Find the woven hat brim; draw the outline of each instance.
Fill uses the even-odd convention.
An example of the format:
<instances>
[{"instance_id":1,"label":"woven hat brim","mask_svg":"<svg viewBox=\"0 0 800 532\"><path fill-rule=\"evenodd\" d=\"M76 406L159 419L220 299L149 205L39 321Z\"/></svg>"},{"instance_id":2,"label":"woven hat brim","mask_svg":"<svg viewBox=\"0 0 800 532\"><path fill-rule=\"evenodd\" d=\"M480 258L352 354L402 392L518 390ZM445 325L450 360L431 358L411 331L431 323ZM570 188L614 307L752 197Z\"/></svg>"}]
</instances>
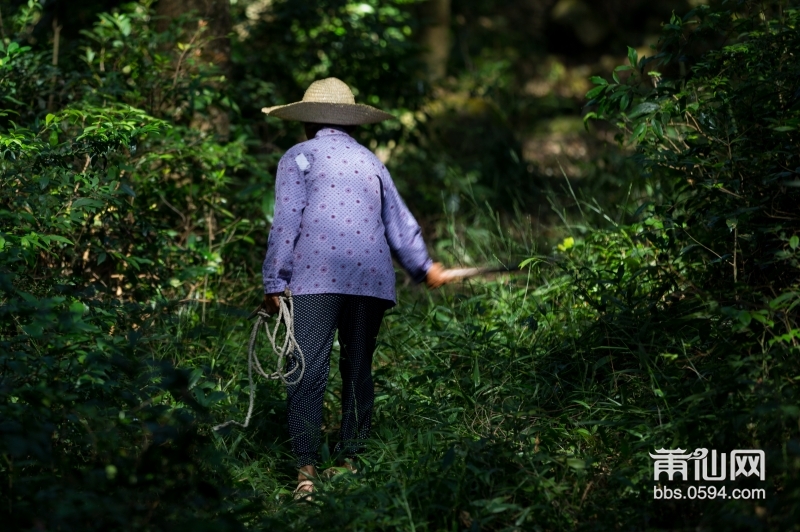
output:
<instances>
[{"instance_id":1,"label":"woven hat brim","mask_svg":"<svg viewBox=\"0 0 800 532\"><path fill-rule=\"evenodd\" d=\"M305 122L338 125L358 125L375 123L394 118L394 116L371 106L363 104L341 104L322 102L300 102L263 109L261 110L268 115L287 120L295 120Z\"/></svg>"}]
</instances>

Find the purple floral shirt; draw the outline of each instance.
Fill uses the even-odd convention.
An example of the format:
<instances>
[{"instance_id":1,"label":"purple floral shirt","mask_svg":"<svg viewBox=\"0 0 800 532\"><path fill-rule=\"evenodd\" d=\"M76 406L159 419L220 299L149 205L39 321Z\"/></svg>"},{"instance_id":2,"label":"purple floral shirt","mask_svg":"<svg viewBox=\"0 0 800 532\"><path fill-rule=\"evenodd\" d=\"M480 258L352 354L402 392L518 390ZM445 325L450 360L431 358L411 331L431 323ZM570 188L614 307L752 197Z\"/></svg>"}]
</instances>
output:
<instances>
[{"instance_id":1,"label":"purple floral shirt","mask_svg":"<svg viewBox=\"0 0 800 532\"><path fill-rule=\"evenodd\" d=\"M399 195L388 171L375 155L342 130L328 127L319 131L314 138L291 148L280 160L276 178L276 197L274 219L269 235L267 252L262 270L265 293L282 292L287 285L293 295L331 293L371 296L396 302L393 255L416 282L422 282L432 263L424 243L419 226Z\"/></svg>"}]
</instances>

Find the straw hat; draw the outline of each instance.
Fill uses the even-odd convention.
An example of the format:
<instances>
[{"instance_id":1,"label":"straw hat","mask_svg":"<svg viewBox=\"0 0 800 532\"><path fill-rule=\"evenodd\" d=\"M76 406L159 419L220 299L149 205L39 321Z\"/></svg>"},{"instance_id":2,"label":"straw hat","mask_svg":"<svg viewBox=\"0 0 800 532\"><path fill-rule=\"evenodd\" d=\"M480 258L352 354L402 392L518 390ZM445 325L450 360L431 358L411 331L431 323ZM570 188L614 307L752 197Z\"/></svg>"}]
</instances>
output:
<instances>
[{"instance_id":1,"label":"straw hat","mask_svg":"<svg viewBox=\"0 0 800 532\"><path fill-rule=\"evenodd\" d=\"M262 112L282 119L324 124L341 125L357 125L374 123L393 118L392 115L365 104L356 104L353 94L347 84L336 78L332 77L316 81L309 86L304 95L302 101L285 105L263 108Z\"/></svg>"}]
</instances>

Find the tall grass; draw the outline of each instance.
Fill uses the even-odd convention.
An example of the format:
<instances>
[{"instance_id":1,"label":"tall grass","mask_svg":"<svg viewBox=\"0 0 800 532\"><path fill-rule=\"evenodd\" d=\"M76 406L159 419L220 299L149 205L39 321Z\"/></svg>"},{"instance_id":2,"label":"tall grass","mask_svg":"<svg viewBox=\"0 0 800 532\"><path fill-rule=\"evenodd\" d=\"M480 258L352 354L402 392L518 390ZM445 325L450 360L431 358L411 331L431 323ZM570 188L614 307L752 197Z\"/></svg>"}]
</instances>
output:
<instances>
[{"instance_id":1,"label":"tall grass","mask_svg":"<svg viewBox=\"0 0 800 532\"><path fill-rule=\"evenodd\" d=\"M796 32L782 31L753 47L734 46L709 63L727 76L730 53L752 53L742 64L771 66L774 76L747 76L735 91L698 91L739 97L729 109L745 113L755 87L764 112L780 112L769 130L756 122L747 140L731 146L716 141L718 124L729 120L725 106L707 104L717 154L673 152L665 167L658 121L629 128L647 136L651 151L637 154L654 188L609 195L626 199L611 209L607 197L585 199L569 180L545 198L560 224L494 212L473 199L447 215L430 233L433 256L450 265L526 263L523 273L479 279L430 292L400 279L400 304L386 315L375 359L376 400L372 435L356 475L324 480L313 502L295 502L290 495L296 481L286 427L285 393L279 382L258 382L256 415L249 429L210 430L218 421L244 418L248 402L246 346L251 324L244 319L260 298L258 264L263 256L251 235L265 232L264 176L226 177L225 171L260 166L246 155L244 138L224 145L194 137L189 125L154 119L146 111L96 100L98 92L74 88L74 99L87 104L46 113L35 105L36 85L53 86L48 51L19 46L6 48L1 82L31 103L15 103L24 121L4 123L0 138L6 154L0 162L0 231L0 513L11 528L189 530L517 530L796 530L800 527L800 433L797 382L800 374L797 266L800 254L790 159L796 155L796 112L782 103L796 97L796 63L775 61L775 43L797 51ZM746 478L718 486L766 488L766 500L654 500L650 452L660 448L764 449L768 482ZM124 72L130 56L156 77L147 52L161 39L149 30L147 8L133 5L113 20L137 22L138 39L124 39L114 68ZM342 412L335 345L330 385L325 398L323 468L331 465ZM116 83L124 102L143 101L113 69L105 79L89 64L82 78ZM657 104L639 108L683 113L682 100L655 83ZM633 87L596 78L611 110ZM698 164L730 181L725 189L695 180ZM740 277L728 265L747 265L748 281ZM680 20L674 18L669 31L681 42ZM767 164L776 169L772 180L762 179ZM771 198L752 208L749 198ZM172 70L162 77L175 89ZM641 64L631 48L631 67Z\"/></svg>"},{"instance_id":2,"label":"tall grass","mask_svg":"<svg viewBox=\"0 0 800 532\"><path fill-rule=\"evenodd\" d=\"M381 331L374 366L376 393L372 436L357 475L325 480L313 503L293 502L289 493L296 482L285 427L284 391L279 383L259 381L256 415L250 430L229 430L217 438L240 486L265 505L253 518L259 527L285 530L568 530L719 529L796 528L796 509L787 502L796 495L775 492L796 486L797 466L789 438L797 438L797 428L787 424L790 406L774 372L759 356L725 356L737 352L730 323L721 320L712 303L681 295L687 283L649 240L658 232L656 218L645 209L626 226L608 222L609 215L584 200L577 223L562 227L559 246L536 248L537 236L524 216L505 228L490 211L477 212L470 224L444 223L435 248L444 261L484 263L508 256L540 257L521 273L471 281L430 293L419 287L401 285L398 306L387 314ZM773 481L766 501L654 501L650 452L660 448L766 449ZM247 402L245 347L249 326L238 313L216 309L205 326L223 332L183 363L206 367L207 374L199 385L228 394L214 409L216 418L244 416ZM336 345L325 405L323 467L331 466L340 417L339 381ZM783 360L779 371L796 371L796 362Z\"/></svg>"}]
</instances>

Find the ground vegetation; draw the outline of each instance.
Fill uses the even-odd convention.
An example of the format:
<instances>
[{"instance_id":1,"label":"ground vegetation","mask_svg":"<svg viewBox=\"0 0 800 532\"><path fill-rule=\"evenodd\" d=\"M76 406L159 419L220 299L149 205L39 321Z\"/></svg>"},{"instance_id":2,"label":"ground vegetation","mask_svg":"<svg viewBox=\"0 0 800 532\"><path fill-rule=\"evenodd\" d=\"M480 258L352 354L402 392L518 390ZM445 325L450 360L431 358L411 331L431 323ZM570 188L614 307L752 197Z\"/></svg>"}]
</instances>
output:
<instances>
[{"instance_id":1,"label":"ground vegetation","mask_svg":"<svg viewBox=\"0 0 800 532\"><path fill-rule=\"evenodd\" d=\"M219 2L132 2L87 2L70 11L57 1L0 2L0 511L13 530L798 530L800 519L800 411L798 407L800 268L800 9L791 1L674 2L674 15L638 2L466 2L237 0L222 17ZM503 274L427 292L398 273L399 304L387 315L376 354L374 432L356 473L324 481L313 502L295 502L282 384L258 381L255 414L249 429L211 427L229 419L243 420L248 404L246 346L251 324L245 318L261 299L260 268L272 213L274 167L284 150L302 138L299 125L266 120L259 108L297 100L310 81L334 74L358 89L357 99L393 112L399 120L354 133L384 159L426 233L432 255L450 265L522 265L520 274ZM655 500L651 451L700 448L764 450L768 478L719 483L728 490L765 488L765 499ZM323 466L332 465L340 415L339 376L334 369L326 400Z\"/></svg>"}]
</instances>

